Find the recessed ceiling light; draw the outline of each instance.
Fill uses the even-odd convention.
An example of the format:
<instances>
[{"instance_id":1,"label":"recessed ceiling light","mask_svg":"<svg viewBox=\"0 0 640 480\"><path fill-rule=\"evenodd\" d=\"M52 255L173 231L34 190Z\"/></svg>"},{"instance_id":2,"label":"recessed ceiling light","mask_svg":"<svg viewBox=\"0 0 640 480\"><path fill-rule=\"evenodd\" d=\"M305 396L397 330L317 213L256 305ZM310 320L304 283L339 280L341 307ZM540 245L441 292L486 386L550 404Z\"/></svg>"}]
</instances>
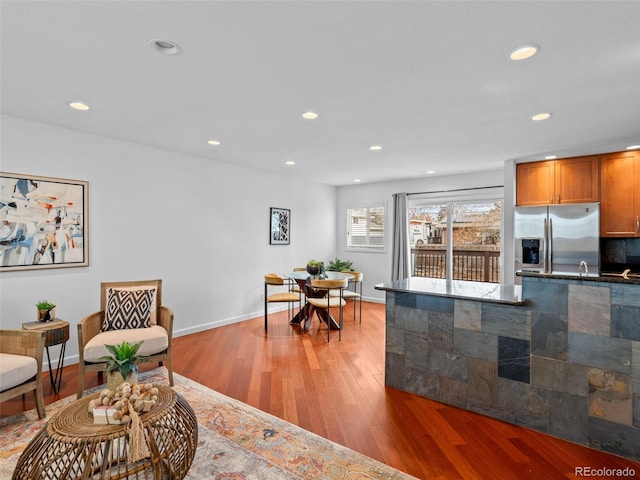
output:
<instances>
[{"instance_id":1,"label":"recessed ceiling light","mask_svg":"<svg viewBox=\"0 0 640 480\"><path fill-rule=\"evenodd\" d=\"M430 174L436 173L435 172L434 170L430 170L425 173Z\"/></svg>"},{"instance_id":2,"label":"recessed ceiling light","mask_svg":"<svg viewBox=\"0 0 640 480\"><path fill-rule=\"evenodd\" d=\"M551 114L552 113L543 112L545 113L539 113L531 117L531 120L536 121L541 121L550 118Z\"/></svg>"},{"instance_id":3,"label":"recessed ceiling light","mask_svg":"<svg viewBox=\"0 0 640 480\"><path fill-rule=\"evenodd\" d=\"M626 147L627 150L631 150L640 149L640 145L633 145Z\"/></svg>"},{"instance_id":4,"label":"recessed ceiling light","mask_svg":"<svg viewBox=\"0 0 640 480\"><path fill-rule=\"evenodd\" d=\"M359 179L355 179L352 181L356 182L360 182L361 180Z\"/></svg>"},{"instance_id":5,"label":"recessed ceiling light","mask_svg":"<svg viewBox=\"0 0 640 480\"><path fill-rule=\"evenodd\" d=\"M81 102L70 102L69 105L72 108L76 110L85 111L89 110L90 108L89 106Z\"/></svg>"},{"instance_id":6,"label":"recessed ceiling light","mask_svg":"<svg viewBox=\"0 0 640 480\"><path fill-rule=\"evenodd\" d=\"M557 159L557 156L555 155L550 155L543 157L547 160L550 160Z\"/></svg>"},{"instance_id":7,"label":"recessed ceiling light","mask_svg":"<svg viewBox=\"0 0 640 480\"><path fill-rule=\"evenodd\" d=\"M511 52L510 59L516 61L523 60L531 57L535 55L539 50L539 46L532 44L526 45L519 47Z\"/></svg>"},{"instance_id":8,"label":"recessed ceiling light","mask_svg":"<svg viewBox=\"0 0 640 480\"><path fill-rule=\"evenodd\" d=\"M211 139L210 141L209 139L207 143L210 145L217 146L221 144L221 142L217 140Z\"/></svg>"},{"instance_id":9,"label":"recessed ceiling light","mask_svg":"<svg viewBox=\"0 0 640 480\"><path fill-rule=\"evenodd\" d=\"M310 111L308 111L302 114L303 119L304 118L310 120L318 118L318 114L317 113Z\"/></svg>"},{"instance_id":10,"label":"recessed ceiling light","mask_svg":"<svg viewBox=\"0 0 640 480\"><path fill-rule=\"evenodd\" d=\"M290 165L291 166L296 164L296 162L294 161L286 161L285 163L286 165Z\"/></svg>"},{"instance_id":11,"label":"recessed ceiling light","mask_svg":"<svg viewBox=\"0 0 640 480\"><path fill-rule=\"evenodd\" d=\"M372 151L377 151L382 150L383 147L379 145L373 145L368 148Z\"/></svg>"},{"instance_id":12,"label":"recessed ceiling light","mask_svg":"<svg viewBox=\"0 0 640 480\"><path fill-rule=\"evenodd\" d=\"M153 49L162 54L170 56L174 56L179 55L182 51L181 47L171 40L157 38L149 41L148 43Z\"/></svg>"}]
</instances>

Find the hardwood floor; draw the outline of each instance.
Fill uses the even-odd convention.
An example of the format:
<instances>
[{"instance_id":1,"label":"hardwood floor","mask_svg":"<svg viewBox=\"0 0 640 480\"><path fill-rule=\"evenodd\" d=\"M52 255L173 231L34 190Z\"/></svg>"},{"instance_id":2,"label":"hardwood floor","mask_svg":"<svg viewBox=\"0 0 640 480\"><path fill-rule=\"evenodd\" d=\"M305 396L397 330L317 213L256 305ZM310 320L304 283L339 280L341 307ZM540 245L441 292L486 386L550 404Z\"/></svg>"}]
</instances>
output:
<instances>
[{"instance_id":1,"label":"hardwood floor","mask_svg":"<svg viewBox=\"0 0 640 480\"><path fill-rule=\"evenodd\" d=\"M315 320L309 334L301 336L296 328L290 326L285 312L269 316L269 333L265 337L262 317L244 322L174 339L174 371L207 386L422 479L537 479L579 478L575 473L575 467L606 468L632 468L640 476L640 464L526 429L508 424L384 386L384 305L364 302L362 324L352 321L352 309L348 308L341 343L333 332L331 343L326 343L326 327ZM77 385L77 365L64 368L61 394L52 396L48 376L45 381L45 404L74 393ZM0 413L3 417L34 406L28 394L24 402L19 398L0 404ZM88 386L97 385L97 375L87 375ZM176 318L176 328L180 328L180 319Z\"/></svg>"}]
</instances>

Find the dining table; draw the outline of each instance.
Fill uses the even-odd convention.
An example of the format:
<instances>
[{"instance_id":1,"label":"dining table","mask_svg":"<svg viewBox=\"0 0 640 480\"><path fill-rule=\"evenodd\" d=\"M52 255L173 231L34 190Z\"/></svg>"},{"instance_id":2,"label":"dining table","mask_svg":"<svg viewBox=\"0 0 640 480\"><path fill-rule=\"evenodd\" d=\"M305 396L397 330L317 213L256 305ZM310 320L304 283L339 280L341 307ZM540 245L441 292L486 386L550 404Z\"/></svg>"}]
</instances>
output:
<instances>
[{"instance_id":1,"label":"dining table","mask_svg":"<svg viewBox=\"0 0 640 480\"><path fill-rule=\"evenodd\" d=\"M329 294L329 290L325 288L321 288L313 286L313 279L345 280L343 279L352 280L356 277L350 273L342 272L327 271L322 275L312 275L305 271L293 271L283 276L296 282L298 286L305 296L305 300L308 298L323 298ZM328 309L317 309L306 300L305 303L297 314L291 320L290 324L300 326L300 333L306 333L309 329L314 311L317 312L319 319L327 324L330 329L341 330L341 324L332 317Z\"/></svg>"}]
</instances>

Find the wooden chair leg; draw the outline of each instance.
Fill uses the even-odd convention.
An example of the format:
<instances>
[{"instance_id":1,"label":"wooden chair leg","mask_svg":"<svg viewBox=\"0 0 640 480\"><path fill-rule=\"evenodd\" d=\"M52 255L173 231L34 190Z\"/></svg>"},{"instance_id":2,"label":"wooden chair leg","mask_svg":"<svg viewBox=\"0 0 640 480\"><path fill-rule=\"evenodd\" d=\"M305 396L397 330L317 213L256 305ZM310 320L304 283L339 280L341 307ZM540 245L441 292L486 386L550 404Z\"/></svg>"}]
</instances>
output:
<instances>
[{"instance_id":1,"label":"wooden chair leg","mask_svg":"<svg viewBox=\"0 0 640 480\"><path fill-rule=\"evenodd\" d=\"M36 407L39 419L45 419L46 415L44 404L43 390L42 381L38 382L38 383L34 392L35 395Z\"/></svg>"},{"instance_id":2,"label":"wooden chair leg","mask_svg":"<svg viewBox=\"0 0 640 480\"><path fill-rule=\"evenodd\" d=\"M171 352L170 352L165 362L164 362L167 369L168 370L169 384L172 388L174 385L173 371L172 362L172 357Z\"/></svg>"},{"instance_id":3,"label":"wooden chair leg","mask_svg":"<svg viewBox=\"0 0 640 480\"><path fill-rule=\"evenodd\" d=\"M81 363L79 364L78 373L78 386L77 399L81 398L84 390L85 374L84 367L81 360Z\"/></svg>"}]
</instances>

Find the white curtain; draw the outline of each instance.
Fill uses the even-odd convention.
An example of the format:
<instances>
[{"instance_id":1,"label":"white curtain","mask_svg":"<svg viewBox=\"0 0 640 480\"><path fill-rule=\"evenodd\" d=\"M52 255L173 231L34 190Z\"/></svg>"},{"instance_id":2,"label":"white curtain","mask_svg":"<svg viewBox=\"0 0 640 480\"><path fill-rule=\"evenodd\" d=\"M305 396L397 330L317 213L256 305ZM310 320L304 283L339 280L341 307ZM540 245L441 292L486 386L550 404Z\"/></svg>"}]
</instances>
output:
<instances>
[{"instance_id":1,"label":"white curtain","mask_svg":"<svg viewBox=\"0 0 640 480\"><path fill-rule=\"evenodd\" d=\"M410 253L408 223L407 198L407 193L395 193L393 197L394 212L393 223L392 265L391 281L411 277L410 264Z\"/></svg>"}]
</instances>

